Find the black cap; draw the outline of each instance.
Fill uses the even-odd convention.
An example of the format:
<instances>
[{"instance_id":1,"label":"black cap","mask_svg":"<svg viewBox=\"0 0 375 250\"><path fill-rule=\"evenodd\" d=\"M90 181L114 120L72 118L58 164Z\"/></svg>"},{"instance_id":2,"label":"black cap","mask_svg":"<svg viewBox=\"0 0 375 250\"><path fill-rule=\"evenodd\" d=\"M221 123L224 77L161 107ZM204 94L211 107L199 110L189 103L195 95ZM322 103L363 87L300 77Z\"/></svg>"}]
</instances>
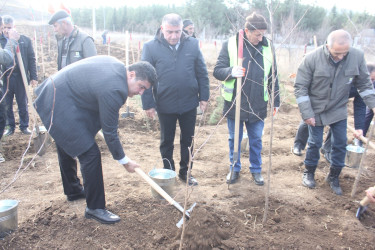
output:
<instances>
[{"instance_id":1,"label":"black cap","mask_svg":"<svg viewBox=\"0 0 375 250\"><path fill-rule=\"evenodd\" d=\"M187 19L183 21L183 28L187 27L188 26L193 24L193 22L191 20Z\"/></svg>"},{"instance_id":2,"label":"black cap","mask_svg":"<svg viewBox=\"0 0 375 250\"><path fill-rule=\"evenodd\" d=\"M51 18L48 24L51 25L52 25L57 21L59 20L70 16L65 10L60 10L56 12Z\"/></svg>"}]
</instances>

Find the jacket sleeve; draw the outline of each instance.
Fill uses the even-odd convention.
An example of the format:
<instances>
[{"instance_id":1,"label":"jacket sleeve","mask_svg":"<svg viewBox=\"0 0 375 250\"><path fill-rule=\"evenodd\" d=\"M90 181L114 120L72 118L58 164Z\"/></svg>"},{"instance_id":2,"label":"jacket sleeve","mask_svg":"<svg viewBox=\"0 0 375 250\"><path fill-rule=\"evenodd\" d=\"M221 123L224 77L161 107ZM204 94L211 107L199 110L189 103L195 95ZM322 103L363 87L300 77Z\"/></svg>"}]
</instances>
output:
<instances>
[{"instance_id":1,"label":"jacket sleeve","mask_svg":"<svg viewBox=\"0 0 375 250\"><path fill-rule=\"evenodd\" d=\"M199 89L199 100L202 101L208 101L210 93L209 92L209 81L207 69L201 50L199 48L199 44L197 45L198 49L198 57L195 62L195 66L196 78L198 83Z\"/></svg>"},{"instance_id":2,"label":"jacket sleeve","mask_svg":"<svg viewBox=\"0 0 375 250\"><path fill-rule=\"evenodd\" d=\"M153 91L155 87L154 85L152 88L145 90L143 94L141 95L142 105L144 110L147 110L152 108L156 108L156 104L153 95ZM143 61L147 61L148 62L155 67L155 64L153 60L152 59L151 50L150 52L149 44L145 43L142 50L141 60Z\"/></svg>"},{"instance_id":3,"label":"jacket sleeve","mask_svg":"<svg viewBox=\"0 0 375 250\"><path fill-rule=\"evenodd\" d=\"M276 57L275 53L273 53L274 67L275 67L274 71L275 77L275 84L274 99L275 97L274 103L274 107L280 107L280 96L279 87L278 74L276 62ZM273 72L272 66L268 77L268 87L269 95L271 98L272 94L272 70Z\"/></svg>"},{"instance_id":4,"label":"jacket sleeve","mask_svg":"<svg viewBox=\"0 0 375 250\"><path fill-rule=\"evenodd\" d=\"M99 99L99 108L100 120L104 138L109 149L112 155L115 160L119 160L125 157L125 154L122 147L118 134L118 124L119 110L123 103L121 103L121 98L117 96L112 94L107 92L102 94Z\"/></svg>"},{"instance_id":5,"label":"jacket sleeve","mask_svg":"<svg viewBox=\"0 0 375 250\"><path fill-rule=\"evenodd\" d=\"M355 87L357 88L360 95L367 106L371 109L375 107L375 93L373 85L371 82L370 78L365 61L363 52L359 51L358 52L358 65L359 74L355 77L354 82L353 81Z\"/></svg>"},{"instance_id":6,"label":"jacket sleeve","mask_svg":"<svg viewBox=\"0 0 375 250\"><path fill-rule=\"evenodd\" d=\"M83 58L87 58L92 56L96 56L97 54L97 52L94 41L93 40L91 37L87 37L83 42L82 46Z\"/></svg>"},{"instance_id":7,"label":"jacket sleeve","mask_svg":"<svg viewBox=\"0 0 375 250\"><path fill-rule=\"evenodd\" d=\"M225 41L222 46L217 62L215 66L213 74L216 79L220 81L224 81L228 80L233 79L232 74L231 76L232 67L230 67L230 60L228 50L228 41Z\"/></svg>"},{"instance_id":8,"label":"jacket sleeve","mask_svg":"<svg viewBox=\"0 0 375 250\"><path fill-rule=\"evenodd\" d=\"M14 57L12 51L15 51L14 45L18 43L14 40L8 40L8 41L6 44L4 49L1 49L1 46L0 49L0 64L2 64L6 66L13 64L13 59ZM10 41L12 42L9 42Z\"/></svg>"},{"instance_id":9,"label":"jacket sleeve","mask_svg":"<svg viewBox=\"0 0 375 250\"><path fill-rule=\"evenodd\" d=\"M36 60L34 51L31 40L28 37L27 40L28 44L29 42L27 54L28 66L28 71L30 71L25 73L29 73L30 77L30 80L38 80L37 73Z\"/></svg>"},{"instance_id":10,"label":"jacket sleeve","mask_svg":"<svg viewBox=\"0 0 375 250\"><path fill-rule=\"evenodd\" d=\"M297 103L303 120L315 117L315 114L312 107L309 95L309 89L311 84L313 80L313 73L314 67L311 65L313 64L311 56L307 55L302 62L298 69L294 87L294 91Z\"/></svg>"}]
</instances>

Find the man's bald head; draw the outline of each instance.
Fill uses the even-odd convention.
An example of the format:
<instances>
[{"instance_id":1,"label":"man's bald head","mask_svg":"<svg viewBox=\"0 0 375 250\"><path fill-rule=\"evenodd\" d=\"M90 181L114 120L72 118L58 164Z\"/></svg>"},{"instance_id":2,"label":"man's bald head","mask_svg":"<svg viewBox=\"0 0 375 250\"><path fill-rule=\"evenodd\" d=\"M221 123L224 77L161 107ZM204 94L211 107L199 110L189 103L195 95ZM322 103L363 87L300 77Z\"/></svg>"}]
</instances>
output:
<instances>
[{"instance_id":1,"label":"man's bald head","mask_svg":"<svg viewBox=\"0 0 375 250\"><path fill-rule=\"evenodd\" d=\"M336 30L330 33L327 38L327 45L326 45L333 60L336 62L343 60L348 53L351 46L352 40L350 35L347 31L340 29L342 30Z\"/></svg>"},{"instance_id":2,"label":"man's bald head","mask_svg":"<svg viewBox=\"0 0 375 250\"><path fill-rule=\"evenodd\" d=\"M339 45L346 45L348 44L350 46L352 42L352 39L350 34L346 31L342 29L333 31L328 35L327 40L327 44L331 49L334 43L336 43Z\"/></svg>"}]
</instances>

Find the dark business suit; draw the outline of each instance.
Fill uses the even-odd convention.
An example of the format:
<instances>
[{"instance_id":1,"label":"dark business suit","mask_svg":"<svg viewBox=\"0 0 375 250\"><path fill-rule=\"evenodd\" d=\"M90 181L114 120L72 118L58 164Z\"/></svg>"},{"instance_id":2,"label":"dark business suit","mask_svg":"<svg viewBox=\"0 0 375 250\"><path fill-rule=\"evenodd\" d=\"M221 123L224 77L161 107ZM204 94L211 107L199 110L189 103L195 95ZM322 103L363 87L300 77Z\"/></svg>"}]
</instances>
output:
<instances>
[{"instance_id":1,"label":"dark business suit","mask_svg":"<svg viewBox=\"0 0 375 250\"><path fill-rule=\"evenodd\" d=\"M10 129L15 130L15 119L13 111L13 100L15 95L19 111L20 127L21 131L29 127L29 119L27 101L27 97L17 57L15 59L16 65L9 79L9 87L7 84L6 80L9 73L7 73L3 80L4 81L3 90L4 94L8 87L8 92L5 98L7 109L7 121ZM35 55L30 38L23 35L21 35L18 41L19 46L22 59L24 66L25 71L28 82L31 80L37 80L36 60ZM3 49L7 43L7 39L2 35L0 38L0 42Z\"/></svg>"},{"instance_id":2,"label":"dark business suit","mask_svg":"<svg viewBox=\"0 0 375 250\"><path fill-rule=\"evenodd\" d=\"M34 104L41 119L47 130L51 124L51 112L53 108L53 117L50 132L55 141L58 148L59 160L62 176L65 195L71 195L79 193L82 188L76 174L76 163L73 158L77 156L80 162L88 208L93 209L104 208L105 204L103 180L100 153L95 141L95 136L100 129L102 129L106 143L115 160L119 160L125 157L117 132L118 124L119 110L126 100L128 95L127 78L126 69L123 63L112 57L104 56L97 56L88 58L67 66L45 81L35 91L37 97ZM56 94L54 104L54 91Z\"/></svg>"}]
</instances>

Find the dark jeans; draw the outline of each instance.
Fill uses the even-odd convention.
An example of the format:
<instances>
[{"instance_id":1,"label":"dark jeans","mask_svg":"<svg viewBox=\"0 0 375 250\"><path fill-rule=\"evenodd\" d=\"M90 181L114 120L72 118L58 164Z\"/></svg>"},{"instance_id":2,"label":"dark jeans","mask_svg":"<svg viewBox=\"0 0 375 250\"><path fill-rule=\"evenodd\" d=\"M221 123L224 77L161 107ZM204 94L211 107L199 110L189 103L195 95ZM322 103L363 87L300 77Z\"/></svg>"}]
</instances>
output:
<instances>
[{"instance_id":1,"label":"dark jeans","mask_svg":"<svg viewBox=\"0 0 375 250\"><path fill-rule=\"evenodd\" d=\"M6 124L6 111L5 98L0 104L0 141L3 135ZM0 99L2 99L3 95L3 93L0 89Z\"/></svg>"},{"instance_id":2,"label":"dark jeans","mask_svg":"<svg viewBox=\"0 0 375 250\"><path fill-rule=\"evenodd\" d=\"M175 170L174 160L173 159L174 141L177 121L179 122L180 130L180 149L181 157L179 175L185 175L187 174L189 159L189 151L188 147L191 147L191 151L193 151L192 145L192 137L194 136L196 117L196 107L192 110L181 114L172 114L158 113L159 120L160 124L161 137L160 142L160 152L163 160L164 168L169 169Z\"/></svg>"},{"instance_id":3,"label":"dark jeans","mask_svg":"<svg viewBox=\"0 0 375 250\"><path fill-rule=\"evenodd\" d=\"M88 151L78 156L81 171L83 179L84 189L85 190L87 207L91 209L101 209L105 208L105 198L103 177L102 173L101 154L97 144L93 144ZM80 193L82 189L82 185L80 184L80 180L77 176L77 162L60 147L56 144L60 168L64 190L65 195L71 195Z\"/></svg>"},{"instance_id":4,"label":"dark jeans","mask_svg":"<svg viewBox=\"0 0 375 250\"><path fill-rule=\"evenodd\" d=\"M13 73L9 80L9 89L6 95L5 100L7 112L6 111L7 119L7 124L11 129L15 130L15 119L13 111L13 101L15 95L16 101L18 106L20 123L20 129L22 130L28 128L29 124L29 120L28 107L27 102L28 102L26 93L21 74ZM4 79L3 93L5 93L7 86L6 79Z\"/></svg>"},{"instance_id":5,"label":"dark jeans","mask_svg":"<svg viewBox=\"0 0 375 250\"><path fill-rule=\"evenodd\" d=\"M366 136L368 130L370 126L372 120L374 116L374 114L372 110L367 107L366 109L365 122L363 132L363 136Z\"/></svg>"},{"instance_id":6,"label":"dark jeans","mask_svg":"<svg viewBox=\"0 0 375 250\"><path fill-rule=\"evenodd\" d=\"M345 160L346 148L347 136L346 132L347 126L347 119L345 119L329 125L332 133L331 138L332 151L331 152L331 166L338 168L341 168L345 166ZM308 146L304 163L308 166L317 166L320 156L319 150L322 146L324 126L308 126L309 131Z\"/></svg>"}]
</instances>

